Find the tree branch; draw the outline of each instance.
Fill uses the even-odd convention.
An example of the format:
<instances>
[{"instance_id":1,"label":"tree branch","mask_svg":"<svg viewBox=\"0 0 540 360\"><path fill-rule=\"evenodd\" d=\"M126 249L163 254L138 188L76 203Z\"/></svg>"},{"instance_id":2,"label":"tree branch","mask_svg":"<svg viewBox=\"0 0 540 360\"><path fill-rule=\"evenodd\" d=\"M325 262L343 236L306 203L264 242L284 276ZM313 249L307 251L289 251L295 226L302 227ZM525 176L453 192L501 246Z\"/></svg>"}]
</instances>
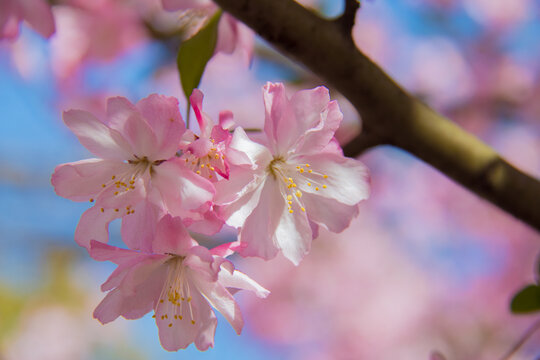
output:
<instances>
[{"instance_id":1,"label":"tree branch","mask_svg":"<svg viewBox=\"0 0 540 360\"><path fill-rule=\"evenodd\" d=\"M346 35L330 20L323 19L307 10L292 0L215 0L224 10L241 20L276 47L301 62L317 75L322 77L349 99L359 112L366 129L388 143L401 148L420 158L479 195L539 230L540 226L540 182L514 168L492 149L478 139L411 96L402 89L376 65L357 49L352 42L350 34ZM353 144L345 148L350 150L347 154L352 157L358 153ZM362 142L361 137L352 142Z\"/></svg>"},{"instance_id":2,"label":"tree branch","mask_svg":"<svg viewBox=\"0 0 540 360\"><path fill-rule=\"evenodd\" d=\"M360 8L360 4L359 0L344 0L345 3L345 7L342 15L334 20L333 20L336 25L340 27L345 35L350 35L355 22L356 12Z\"/></svg>"}]
</instances>

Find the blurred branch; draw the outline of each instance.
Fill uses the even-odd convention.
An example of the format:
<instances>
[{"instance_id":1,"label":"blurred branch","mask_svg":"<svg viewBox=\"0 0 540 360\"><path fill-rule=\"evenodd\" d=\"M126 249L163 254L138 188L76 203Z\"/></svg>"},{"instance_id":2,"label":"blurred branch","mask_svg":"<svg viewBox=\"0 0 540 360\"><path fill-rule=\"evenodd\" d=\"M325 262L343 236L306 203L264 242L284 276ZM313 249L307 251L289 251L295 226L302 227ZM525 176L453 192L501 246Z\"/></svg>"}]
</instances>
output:
<instances>
[{"instance_id":1,"label":"blurred branch","mask_svg":"<svg viewBox=\"0 0 540 360\"><path fill-rule=\"evenodd\" d=\"M363 128L360 134L352 141L347 144L343 147L344 154L360 154L371 148L389 143L386 141L377 134L372 132L368 129Z\"/></svg>"},{"instance_id":2,"label":"blurred branch","mask_svg":"<svg viewBox=\"0 0 540 360\"><path fill-rule=\"evenodd\" d=\"M540 330L540 320L537 320L531 327L526 330L526 331L521 337L514 345L501 359L502 360L509 360L524 344L539 328Z\"/></svg>"},{"instance_id":3,"label":"blurred branch","mask_svg":"<svg viewBox=\"0 0 540 360\"><path fill-rule=\"evenodd\" d=\"M334 20L333 20L336 25L340 27L345 35L350 35L355 22L356 12L360 8L360 4L359 0L344 0L345 4L344 10L342 15Z\"/></svg>"},{"instance_id":4,"label":"blurred branch","mask_svg":"<svg viewBox=\"0 0 540 360\"><path fill-rule=\"evenodd\" d=\"M389 144L402 148L433 166L482 197L539 230L540 225L540 182L513 167L490 147L446 118L440 115L402 89L382 70L355 47L350 34L346 34L330 20L326 20L310 12L292 0L214 0L225 10L244 22L273 45L302 63L317 75L322 77L348 98L360 113L366 129ZM353 143L366 144L361 134L346 148L348 156L356 156L365 146L354 147Z\"/></svg>"}]
</instances>

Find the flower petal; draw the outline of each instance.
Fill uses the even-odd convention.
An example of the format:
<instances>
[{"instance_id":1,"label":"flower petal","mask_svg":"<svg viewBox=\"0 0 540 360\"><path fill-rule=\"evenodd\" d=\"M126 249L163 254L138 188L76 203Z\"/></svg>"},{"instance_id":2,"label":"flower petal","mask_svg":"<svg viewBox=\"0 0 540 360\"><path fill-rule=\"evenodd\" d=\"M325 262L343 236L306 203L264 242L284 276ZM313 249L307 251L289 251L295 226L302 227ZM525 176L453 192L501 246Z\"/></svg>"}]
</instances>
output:
<instances>
[{"instance_id":1,"label":"flower petal","mask_svg":"<svg viewBox=\"0 0 540 360\"><path fill-rule=\"evenodd\" d=\"M228 110L224 110L219 113L219 127L226 130L232 130L235 126L234 117L232 112Z\"/></svg>"},{"instance_id":2,"label":"flower petal","mask_svg":"<svg viewBox=\"0 0 540 360\"><path fill-rule=\"evenodd\" d=\"M258 203L251 213L246 219L238 235L238 239L241 244L241 249L238 250L242 256L258 256L268 260L275 257L278 251L273 235L275 232L282 213L285 208L285 200L279 198L281 195L277 181L271 177L267 177L266 181L259 187L260 195Z\"/></svg>"},{"instance_id":3,"label":"flower petal","mask_svg":"<svg viewBox=\"0 0 540 360\"><path fill-rule=\"evenodd\" d=\"M186 255L190 249L198 245L196 241L192 239L182 222L182 219L178 217L173 217L167 213L159 222L156 227L156 232L155 239L152 245L152 252L164 254L168 253L180 255Z\"/></svg>"},{"instance_id":4,"label":"flower petal","mask_svg":"<svg viewBox=\"0 0 540 360\"><path fill-rule=\"evenodd\" d=\"M249 165L253 168L261 168L265 169L272 160L274 158L268 148L251 140L241 127L237 127L234 132L231 140L227 154L230 163L237 165Z\"/></svg>"},{"instance_id":5,"label":"flower petal","mask_svg":"<svg viewBox=\"0 0 540 360\"><path fill-rule=\"evenodd\" d=\"M108 99L107 106L107 115L109 126L121 133L131 146L132 151L132 155L124 159L132 159L134 154L139 158L147 157L151 160L164 160L154 157L159 147L156 135L146 120L136 107L130 101L123 97L114 97Z\"/></svg>"},{"instance_id":6,"label":"flower petal","mask_svg":"<svg viewBox=\"0 0 540 360\"><path fill-rule=\"evenodd\" d=\"M243 318L239 307L232 295L228 292L226 288L218 282L209 282L195 277L194 280L195 285L206 299L207 299L211 306L221 313L234 329L238 335L240 335L244 324Z\"/></svg>"},{"instance_id":7,"label":"flower petal","mask_svg":"<svg viewBox=\"0 0 540 360\"><path fill-rule=\"evenodd\" d=\"M224 222L217 214L215 210L209 208L209 210L201 214L201 212L192 212L191 218L184 218L184 224L188 227L190 231L198 233L205 235L213 235L220 231L223 226Z\"/></svg>"},{"instance_id":8,"label":"flower petal","mask_svg":"<svg viewBox=\"0 0 540 360\"><path fill-rule=\"evenodd\" d=\"M338 233L347 228L354 217L355 218L358 214L358 205L346 205L330 198L319 196L315 194L305 193L302 199L307 212L308 218L313 221L324 226L330 231Z\"/></svg>"},{"instance_id":9,"label":"flower petal","mask_svg":"<svg viewBox=\"0 0 540 360\"><path fill-rule=\"evenodd\" d=\"M152 184L158 189L169 212L174 216L179 216L184 215L186 210L196 210L204 204L208 202L212 201L215 191L214 187L211 182L198 175L185 167L180 159L167 161L156 167L152 179Z\"/></svg>"},{"instance_id":10,"label":"flower petal","mask_svg":"<svg viewBox=\"0 0 540 360\"><path fill-rule=\"evenodd\" d=\"M258 297L263 298L267 297L271 292L260 285L255 281L245 274L237 270L233 270L232 274L229 270L222 268L218 275L218 282L222 285L228 288L242 289L254 292Z\"/></svg>"},{"instance_id":11,"label":"flower petal","mask_svg":"<svg viewBox=\"0 0 540 360\"><path fill-rule=\"evenodd\" d=\"M143 176L135 180L129 187L120 185L116 186L114 184L105 188L98 196L96 202L96 206L114 209L122 214L127 214L130 209L146 198L146 193L145 180L147 181ZM128 179L124 179L123 182L127 183Z\"/></svg>"},{"instance_id":12,"label":"flower petal","mask_svg":"<svg viewBox=\"0 0 540 360\"><path fill-rule=\"evenodd\" d=\"M228 180L222 180L216 183L215 182L216 195L214 202L219 205L224 205L233 202L251 192L258 186L261 181L255 181L256 172L249 168L235 166L230 169L230 175Z\"/></svg>"},{"instance_id":13,"label":"flower petal","mask_svg":"<svg viewBox=\"0 0 540 360\"><path fill-rule=\"evenodd\" d=\"M290 260L293 264L298 265L304 256L309 252L313 235L306 214L300 211L295 211L294 213L290 213L288 209L284 207L277 227L273 233L273 241L281 251L286 258Z\"/></svg>"},{"instance_id":14,"label":"flower petal","mask_svg":"<svg viewBox=\"0 0 540 360\"><path fill-rule=\"evenodd\" d=\"M125 160L131 158L133 153L130 146L119 132L106 126L90 113L82 110L70 110L63 113L63 119L65 123L78 138L82 145L99 158L108 159Z\"/></svg>"},{"instance_id":15,"label":"flower petal","mask_svg":"<svg viewBox=\"0 0 540 360\"><path fill-rule=\"evenodd\" d=\"M309 163L314 172L328 176L323 179L319 176L313 175L312 178L326 186L326 188L306 185L310 177L304 173L302 180L297 182L298 186L302 192L315 194L321 196L333 199L347 205L355 205L369 197L369 178L367 168L359 161L354 159L343 157L334 153L319 153L321 154L307 156L295 157L294 160L300 163Z\"/></svg>"},{"instance_id":16,"label":"flower petal","mask_svg":"<svg viewBox=\"0 0 540 360\"><path fill-rule=\"evenodd\" d=\"M285 116L285 113L288 108L288 101L283 84L279 83L275 84L268 82L263 88L263 98L265 109L265 119L264 130L268 138L273 155L279 153L277 144L279 124Z\"/></svg>"},{"instance_id":17,"label":"flower petal","mask_svg":"<svg viewBox=\"0 0 540 360\"><path fill-rule=\"evenodd\" d=\"M177 98L154 94L151 95L139 101L136 105L136 107L149 124L157 139L157 147L152 155L154 160L170 159L176 153L181 139L186 129L180 113Z\"/></svg>"},{"instance_id":18,"label":"flower petal","mask_svg":"<svg viewBox=\"0 0 540 360\"><path fill-rule=\"evenodd\" d=\"M139 262L132 267L124 277L120 286L109 292L103 300L94 311L94 317L104 324L114 320L119 316L123 316L127 319L136 319L141 317L154 308L156 301L159 297L164 283L167 269L160 260L150 258ZM129 291L124 291L123 287L129 288Z\"/></svg>"},{"instance_id":19,"label":"flower petal","mask_svg":"<svg viewBox=\"0 0 540 360\"><path fill-rule=\"evenodd\" d=\"M191 105L195 114L196 118L198 122L200 133L200 137L205 138L209 138L210 136L213 125L213 123L207 114L202 111L202 105L204 94L198 89L194 89L189 99Z\"/></svg>"},{"instance_id":20,"label":"flower petal","mask_svg":"<svg viewBox=\"0 0 540 360\"><path fill-rule=\"evenodd\" d=\"M97 206L94 206L84 212L80 219L74 234L74 238L77 244L88 249L89 249L91 240L95 240L104 243L108 242L109 235L108 228L109 223L115 219L121 217L122 213L114 211L113 209L101 208Z\"/></svg>"},{"instance_id":21,"label":"flower petal","mask_svg":"<svg viewBox=\"0 0 540 360\"><path fill-rule=\"evenodd\" d=\"M299 91L293 95L289 102L287 111L284 111L284 116L278 124L276 132L278 147L281 152L292 151L296 148L299 140L302 140L311 133L319 135L322 130L324 130L322 138L326 139L326 143L321 145L314 141L311 145L317 144L320 149L329 142L338 126L341 121L340 117L329 126L326 125L327 115L327 107L329 103L329 93L327 88L323 87L318 87L313 89ZM336 116L331 116L330 119L335 120ZM340 113L338 106L336 111ZM305 150L310 148L304 147Z\"/></svg>"},{"instance_id":22,"label":"flower petal","mask_svg":"<svg viewBox=\"0 0 540 360\"><path fill-rule=\"evenodd\" d=\"M339 127L343 117L337 101L330 101L326 107L319 111L319 116L305 114L304 119L304 126L310 126L306 128L304 134L300 136L294 151L299 154L317 154L326 149L331 141L332 141L335 133ZM296 119L299 119L302 115L296 113ZM311 123L307 122L309 118L313 122ZM318 109L311 109L315 113ZM298 106L303 104L294 104Z\"/></svg>"},{"instance_id":23,"label":"flower petal","mask_svg":"<svg viewBox=\"0 0 540 360\"><path fill-rule=\"evenodd\" d=\"M119 265L101 286L101 291L108 291L117 287L118 287L127 275L136 264L146 259L149 256L136 251L118 248L93 240L92 239L89 253L92 258L99 261L104 261L109 260Z\"/></svg>"},{"instance_id":24,"label":"flower petal","mask_svg":"<svg viewBox=\"0 0 540 360\"><path fill-rule=\"evenodd\" d=\"M189 303L184 302L178 307L166 301L157 305L156 314L156 323L158 328L160 341L163 348L169 351L175 351L186 348L190 343L195 342L197 349L203 351L213 346L215 331L217 324L217 320L214 313L206 300L196 289L195 285L191 283L188 286L192 289L191 294L192 299Z\"/></svg>"},{"instance_id":25,"label":"flower petal","mask_svg":"<svg viewBox=\"0 0 540 360\"><path fill-rule=\"evenodd\" d=\"M214 282L217 281L220 269L219 265L215 263L214 258L208 249L204 247L200 246L193 246L189 251L186 257L183 262L186 267L190 269L190 273L195 274L198 278L203 279L206 281Z\"/></svg>"},{"instance_id":26,"label":"flower petal","mask_svg":"<svg viewBox=\"0 0 540 360\"><path fill-rule=\"evenodd\" d=\"M234 52L238 41L238 21L234 18L226 13L221 16L218 26L218 35L217 42L215 48L215 53L222 52L226 54L230 54Z\"/></svg>"},{"instance_id":27,"label":"flower petal","mask_svg":"<svg viewBox=\"0 0 540 360\"><path fill-rule=\"evenodd\" d=\"M34 30L42 35L43 37L48 38L55 32L55 25L52 11L50 6L43 0L26 1L18 0L23 14L23 17Z\"/></svg>"},{"instance_id":28,"label":"flower petal","mask_svg":"<svg viewBox=\"0 0 540 360\"><path fill-rule=\"evenodd\" d=\"M70 163L62 164L57 166L51 178L51 183L55 188L56 194L74 201L87 201L92 198L96 198L99 193L103 190L103 184L108 184L111 180L111 176L121 171L129 165L117 160L89 159Z\"/></svg>"},{"instance_id":29,"label":"flower petal","mask_svg":"<svg viewBox=\"0 0 540 360\"><path fill-rule=\"evenodd\" d=\"M138 202L138 204L130 208L130 213L122 218L121 234L123 242L131 249L149 252L152 250L152 243L156 235L156 225L159 219L164 213L159 207L147 200Z\"/></svg>"},{"instance_id":30,"label":"flower petal","mask_svg":"<svg viewBox=\"0 0 540 360\"><path fill-rule=\"evenodd\" d=\"M138 252L132 250L124 249L109 245L95 240L91 240L90 244L89 253L91 257L95 260L100 261L110 261L118 265L130 262L134 259L140 258L141 254Z\"/></svg>"},{"instance_id":31,"label":"flower petal","mask_svg":"<svg viewBox=\"0 0 540 360\"><path fill-rule=\"evenodd\" d=\"M228 194L236 195L236 200L218 208L218 213L221 218L223 218L228 225L237 228L242 227L248 217L259 203L263 185L259 185L259 181L252 181L244 187L243 191L247 190L250 192L238 194ZM218 187L220 194L226 194L225 191ZM232 177L230 182L240 179L237 177ZM215 203L219 204L219 198Z\"/></svg>"}]
</instances>

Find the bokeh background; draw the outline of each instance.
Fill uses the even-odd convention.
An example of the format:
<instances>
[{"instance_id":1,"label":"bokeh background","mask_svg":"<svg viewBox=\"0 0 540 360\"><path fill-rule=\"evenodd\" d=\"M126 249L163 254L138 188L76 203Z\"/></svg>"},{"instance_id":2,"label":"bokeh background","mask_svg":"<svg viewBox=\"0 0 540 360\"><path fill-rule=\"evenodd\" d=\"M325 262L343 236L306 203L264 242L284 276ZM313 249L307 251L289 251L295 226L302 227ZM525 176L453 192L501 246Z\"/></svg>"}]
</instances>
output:
<instances>
[{"instance_id":1,"label":"bokeh background","mask_svg":"<svg viewBox=\"0 0 540 360\"><path fill-rule=\"evenodd\" d=\"M371 171L372 197L362 205L359 217L341 235L322 232L306 259L296 268L281 258L268 262L233 257L234 264L273 292L265 301L248 294L237 294L247 322L241 337L220 316L214 349L202 353L193 348L169 354L160 347L156 328L150 315L135 321L120 319L103 327L91 314L103 296L98 287L115 267L111 264L92 261L72 240L78 219L88 205L69 201L55 195L49 178L57 164L91 157L62 123L61 110L79 107L102 115L107 96L122 95L134 102L154 92L180 97L182 112L186 112L175 65L177 14L162 12L158 1L126 0L91 1L55 1L56 33L48 42L24 26L17 41L0 41L0 310L0 360L52 359L407 359L428 359L431 352L438 351L449 359L499 359L539 317L535 315L510 315L509 302L515 292L533 280L533 267L540 249L539 234L452 182L443 175L404 152L390 147L374 148L360 157ZM498 150L501 154L522 170L540 178L540 4L535 0L364 0L353 31L356 43L403 86ZM239 125L261 128L263 119L261 87L267 81L283 81L291 91L324 83L257 38L255 56L250 67L242 53L216 55L209 64L200 87L205 94L204 109L214 118L223 109L232 110ZM338 100L346 117L337 137L344 143L361 130L361 119L344 97L331 89L331 95ZM301 3L331 18L342 11L341 1L305 1ZM538 359L540 355L540 333L532 336L513 359ZM118 223L111 226L112 242L120 245ZM230 230L217 239L201 239L207 244L232 237Z\"/></svg>"}]
</instances>

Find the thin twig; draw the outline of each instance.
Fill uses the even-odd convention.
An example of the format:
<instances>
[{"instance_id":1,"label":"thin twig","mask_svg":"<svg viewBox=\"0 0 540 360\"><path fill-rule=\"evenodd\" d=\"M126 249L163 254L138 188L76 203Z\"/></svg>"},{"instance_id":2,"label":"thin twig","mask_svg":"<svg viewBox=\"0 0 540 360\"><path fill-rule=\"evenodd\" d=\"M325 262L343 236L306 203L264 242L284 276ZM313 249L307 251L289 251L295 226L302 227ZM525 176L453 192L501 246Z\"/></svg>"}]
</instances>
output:
<instances>
[{"instance_id":1,"label":"thin twig","mask_svg":"<svg viewBox=\"0 0 540 360\"><path fill-rule=\"evenodd\" d=\"M511 358L524 344L539 328L540 330L540 320L537 320L532 326L527 329L525 333L521 336L511 349L500 359L502 360L507 360Z\"/></svg>"}]
</instances>

